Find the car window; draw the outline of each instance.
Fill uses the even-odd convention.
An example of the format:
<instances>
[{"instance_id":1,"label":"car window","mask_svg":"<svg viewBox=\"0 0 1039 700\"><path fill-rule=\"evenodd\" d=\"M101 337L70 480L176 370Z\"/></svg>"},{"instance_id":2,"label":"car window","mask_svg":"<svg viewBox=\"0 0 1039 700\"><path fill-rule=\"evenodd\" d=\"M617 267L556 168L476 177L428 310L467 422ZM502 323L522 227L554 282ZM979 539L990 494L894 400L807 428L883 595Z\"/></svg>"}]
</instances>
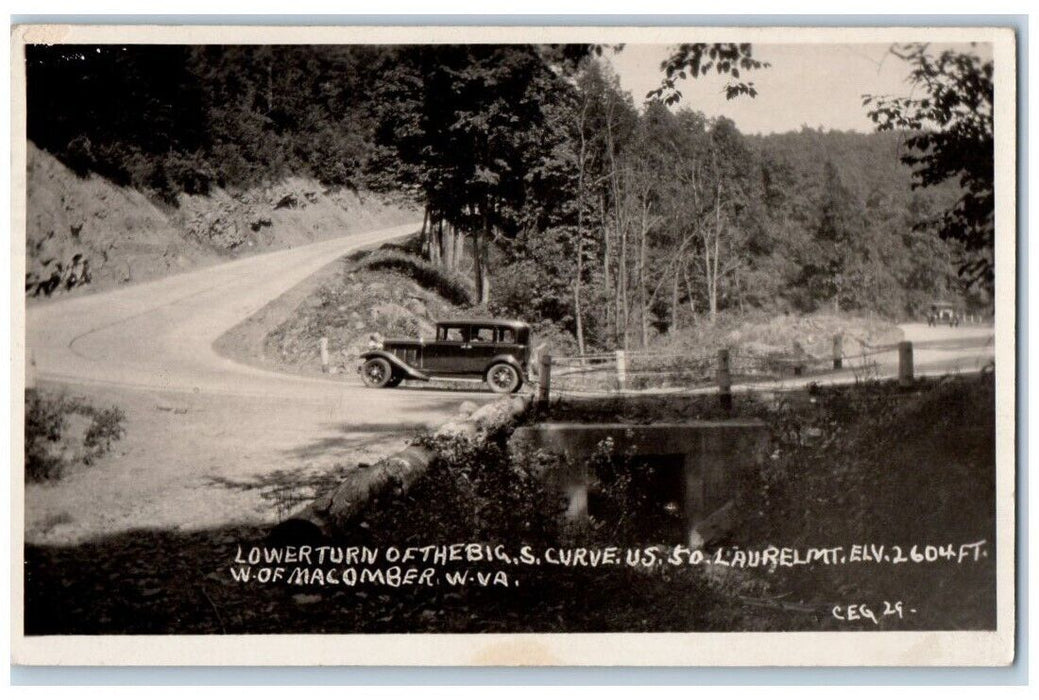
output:
<instances>
[{"instance_id":1,"label":"car window","mask_svg":"<svg viewBox=\"0 0 1039 700\"><path fill-rule=\"evenodd\" d=\"M440 327L438 330L438 340L444 341L461 342L465 341L464 328L462 327Z\"/></svg>"},{"instance_id":2,"label":"car window","mask_svg":"<svg viewBox=\"0 0 1039 700\"><path fill-rule=\"evenodd\" d=\"M478 343L495 343L495 329L491 327L473 327L471 334L471 342Z\"/></svg>"},{"instance_id":3,"label":"car window","mask_svg":"<svg viewBox=\"0 0 1039 700\"><path fill-rule=\"evenodd\" d=\"M515 329L509 328L500 328L501 338L501 343L507 343L512 344L516 343L516 333Z\"/></svg>"}]
</instances>

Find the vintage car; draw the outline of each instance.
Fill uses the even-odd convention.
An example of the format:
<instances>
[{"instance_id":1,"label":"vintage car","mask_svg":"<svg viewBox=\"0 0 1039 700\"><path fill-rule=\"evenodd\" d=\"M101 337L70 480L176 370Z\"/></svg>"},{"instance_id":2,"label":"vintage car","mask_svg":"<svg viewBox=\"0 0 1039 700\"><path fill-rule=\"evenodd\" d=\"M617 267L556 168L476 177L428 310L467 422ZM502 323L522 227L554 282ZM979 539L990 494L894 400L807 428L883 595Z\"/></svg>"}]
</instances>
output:
<instances>
[{"instance_id":1,"label":"vintage car","mask_svg":"<svg viewBox=\"0 0 1039 700\"><path fill-rule=\"evenodd\" d=\"M931 303L927 318L929 326L934 326L946 324L950 326L958 326L960 322L960 316L957 312L956 307L952 304L940 302Z\"/></svg>"},{"instance_id":2,"label":"vintage car","mask_svg":"<svg viewBox=\"0 0 1039 700\"><path fill-rule=\"evenodd\" d=\"M427 381L434 377L481 378L496 393L510 393L519 390L528 371L530 360L530 326L519 321L489 320L454 320L437 322L435 339L386 339L360 356L364 361L359 370L365 385L380 388L397 386L405 379Z\"/></svg>"}]
</instances>

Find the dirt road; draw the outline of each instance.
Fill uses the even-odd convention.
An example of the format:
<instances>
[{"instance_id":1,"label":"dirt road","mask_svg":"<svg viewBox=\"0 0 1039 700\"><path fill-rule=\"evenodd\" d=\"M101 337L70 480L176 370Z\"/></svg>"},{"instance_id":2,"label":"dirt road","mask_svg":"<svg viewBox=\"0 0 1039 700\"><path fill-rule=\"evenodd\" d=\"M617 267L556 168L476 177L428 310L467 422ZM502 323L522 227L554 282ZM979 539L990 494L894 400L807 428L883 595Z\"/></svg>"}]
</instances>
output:
<instances>
[{"instance_id":1,"label":"dirt road","mask_svg":"<svg viewBox=\"0 0 1039 700\"><path fill-rule=\"evenodd\" d=\"M27 311L27 347L40 386L59 386L98 403L119 405L127 414L126 435L104 459L53 484L26 486L26 538L30 541L60 543L142 528L201 528L233 523L271 522L308 490L306 485L337 468L375 459L398 449L409 435L447 420L464 400L486 401L494 395L417 389L369 390L354 377L346 382L284 375L238 364L218 355L211 345L222 333L329 262L353 250L412 233L418 226L406 225L255 256L114 291L33 306Z\"/></svg>"}]
</instances>

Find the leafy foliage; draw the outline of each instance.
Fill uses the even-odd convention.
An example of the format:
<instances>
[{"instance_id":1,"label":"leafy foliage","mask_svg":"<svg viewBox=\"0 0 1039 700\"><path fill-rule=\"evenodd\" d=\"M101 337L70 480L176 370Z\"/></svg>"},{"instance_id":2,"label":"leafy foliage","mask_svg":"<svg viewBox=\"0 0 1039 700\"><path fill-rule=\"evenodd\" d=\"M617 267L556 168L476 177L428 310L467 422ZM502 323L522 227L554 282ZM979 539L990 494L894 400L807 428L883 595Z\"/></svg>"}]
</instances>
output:
<instances>
[{"instance_id":1,"label":"leafy foliage","mask_svg":"<svg viewBox=\"0 0 1039 700\"><path fill-rule=\"evenodd\" d=\"M393 67L381 83L376 99L377 120L375 169L382 173L387 187L414 191L426 207L431 226L450 225L471 238L474 279L480 303L489 301L488 245L493 237L511 238L526 227L536 226L540 232L548 223L539 193L554 190L558 196L560 172L545 165L565 139L553 114L557 100L566 100L566 85L551 69L538 47L464 45L407 47L396 50Z\"/></svg>"},{"instance_id":2,"label":"leafy foliage","mask_svg":"<svg viewBox=\"0 0 1039 700\"><path fill-rule=\"evenodd\" d=\"M242 188L294 174L311 175L329 186L355 188L362 184L362 170L370 145L369 93L383 59L383 50L373 47L117 45L31 45L26 47L28 138L56 155L80 174L95 171L119 183L145 189L175 206L179 193L205 194L214 186Z\"/></svg>"},{"instance_id":3,"label":"leafy foliage","mask_svg":"<svg viewBox=\"0 0 1039 700\"><path fill-rule=\"evenodd\" d=\"M36 390L27 390L25 409L25 460L26 480L31 482L48 480L60 476L63 466L59 457L48 448L48 443L55 444L60 440L67 423L62 402L45 400Z\"/></svg>"},{"instance_id":4,"label":"leafy foliage","mask_svg":"<svg viewBox=\"0 0 1039 700\"><path fill-rule=\"evenodd\" d=\"M600 57L605 47L582 45L238 46L31 46L27 48L29 136L81 172L96 171L176 204L179 195L278 179L289 173L315 176L330 187L365 187L401 195L426 209L420 254L428 264L396 259L381 264L410 271L457 303L464 300L460 276L471 278L471 300L482 309L545 323L573 335L578 350L649 345L729 313L796 311L876 312L892 319L913 316L933 300L961 301L982 312L991 304L990 289L967 289L956 273L958 263L971 279L990 277L992 235L991 64L965 54L932 55L918 46L900 53L915 66L912 78L927 95L916 100L867 99L880 130L900 132L866 135L810 130L762 137L742 135L731 121L677 107L679 80L723 80L728 97L756 95L749 73L769 67L748 44L680 44L662 66L663 82L641 112Z\"/></svg>"},{"instance_id":5,"label":"leafy foliage","mask_svg":"<svg viewBox=\"0 0 1039 700\"><path fill-rule=\"evenodd\" d=\"M758 94L754 82L743 81L743 73L770 67L770 63L754 59L752 45L748 43L688 43L679 45L661 66L665 73L661 87L648 93L647 98L661 99L667 104L676 104L681 98L681 94L675 87L677 80L705 76L713 72L729 79L725 87L726 96L728 100L743 95L753 97Z\"/></svg>"},{"instance_id":6,"label":"leafy foliage","mask_svg":"<svg viewBox=\"0 0 1039 700\"><path fill-rule=\"evenodd\" d=\"M35 389L27 389L25 393L25 479L30 482L46 481L60 478L68 468L77 464L89 464L109 451L112 443L121 439L125 432L124 422L127 417L119 407L99 408L79 398L69 397L64 394L50 395ZM78 434L70 429L70 419L78 415L89 422Z\"/></svg>"},{"instance_id":7,"label":"leafy foliage","mask_svg":"<svg viewBox=\"0 0 1039 700\"><path fill-rule=\"evenodd\" d=\"M956 241L962 244L960 272L972 284L979 283L991 290L993 282L994 215L993 64L972 53L946 50L935 56L925 43L894 46L891 52L912 66L909 80L919 97L892 97L864 96L863 104L870 107L869 114L880 131L896 130L908 133L905 143L909 150L902 157L903 162L913 168L914 188L934 186L947 181L956 181L963 191L956 203L932 219L921 223L937 230L943 239Z\"/></svg>"}]
</instances>

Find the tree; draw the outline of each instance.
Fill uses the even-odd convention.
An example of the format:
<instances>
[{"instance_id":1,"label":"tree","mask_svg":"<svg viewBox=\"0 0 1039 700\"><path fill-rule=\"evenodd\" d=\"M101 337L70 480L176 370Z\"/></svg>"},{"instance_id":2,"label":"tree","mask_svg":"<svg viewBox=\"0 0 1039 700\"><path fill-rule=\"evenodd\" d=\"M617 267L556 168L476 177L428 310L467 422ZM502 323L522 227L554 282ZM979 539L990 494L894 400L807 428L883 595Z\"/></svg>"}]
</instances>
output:
<instances>
[{"instance_id":1,"label":"tree","mask_svg":"<svg viewBox=\"0 0 1039 700\"><path fill-rule=\"evenodd\" d=\"M897 130L908 132L905 141L908 151L901 160L913 169L913 188L931 187L949 180L956 180L963 191L957 202L938 217L919 224L937 230L941 238L962 243L960 273L971 285L979 284L991 291L994 278L994 215L993 62L983 61L977 54L946 50L935 56L927 44L894 45L890 51L912 67L908 80L914 89L914 97L864 96L863 106L870 106L868 113L880 131Z\"/></svg>"},{"instance_id":2,"label":"tree","mask_svg":"<svg viewBox=\"0 0 1039 700\"><path fill-rule=\"evenodd\" d=\"M661 86L647 95L647 99L660 99L670 105L680 101L681 93L676 87L677 80L705 76L712 72L730 78L725 86L726 98L731 99L743 95L754 97L757 93L755 83L743 81L743 74L755 70L770 67L770 64L754 58L752 45L748 43L688 43L677 46L669 57L662 63L661 68L665 73Z\"/></svg>"},{"instance_id":3,"label":"tree","mask_svg":"<svg viewBox=\"0 0 1039 700\"><path fill-rule=\"evenodd\" d=\"M157 195L175 206L179 193L206 194L212 186L243 188L291 175L313 176L328 186L359 188L371 141L371 121L367 114L371 85L386 51L382 46L312 46L60 45L26 46L28 137L84 175L91 171Z\"/></svg>"},{"instance_id":4,"label":"tree","mask_svg":"<svg viewBox=\"0 0 1039 700\"><path fill-rule=\"evenodd\" d=\"M847 307L846 300L856 282L861 282L857 263L861 258L865 233L865 222L861 208L854 196L844 184L836 167L831 161L824 165L823 186L819 206L818 220L814 232L813 258L806 267L809 287L815 290L816 298L830 299L835 313Z\"/></svg>"},{"instance_id":5,"label":"tree","mask_svg":"<svg viewBox=\"0 0 1039 700\"><path fill-rule=\"evenodd\" d=\"M708 211L700 227L703 274L707 291L709 317L712 322L717 318L720 288L724 280L737 271L742 262L741 252L747 227L741 216L747 205L747 174L751 169L750 156L737 129L731 120L720 118L713 123L708 134L704 184Z\"/></svg>"},{"instance_id":6,"label":"tree","mask_svg":"<svg viewBox=\"0 0 1039 700\"><path fill-rule=\"evenodd\" d=\"M376 98L380 124L375 135L384 152L380 160L394 176L394 184L420 192L432 223L439 232L441 222L469 237L478 299L482 304L490 300L490 245L498 238L513 238L523 227L543 225L535 219L546 211L531 200L539 185L530 178L530 172L550 172L541 164L554 158L561 137L559 122L551 117L554 102L564 98L568 88L538 47L519 45L408 46L398 50L395 68L387 74Z\"/></svg>"}]
</instances>

